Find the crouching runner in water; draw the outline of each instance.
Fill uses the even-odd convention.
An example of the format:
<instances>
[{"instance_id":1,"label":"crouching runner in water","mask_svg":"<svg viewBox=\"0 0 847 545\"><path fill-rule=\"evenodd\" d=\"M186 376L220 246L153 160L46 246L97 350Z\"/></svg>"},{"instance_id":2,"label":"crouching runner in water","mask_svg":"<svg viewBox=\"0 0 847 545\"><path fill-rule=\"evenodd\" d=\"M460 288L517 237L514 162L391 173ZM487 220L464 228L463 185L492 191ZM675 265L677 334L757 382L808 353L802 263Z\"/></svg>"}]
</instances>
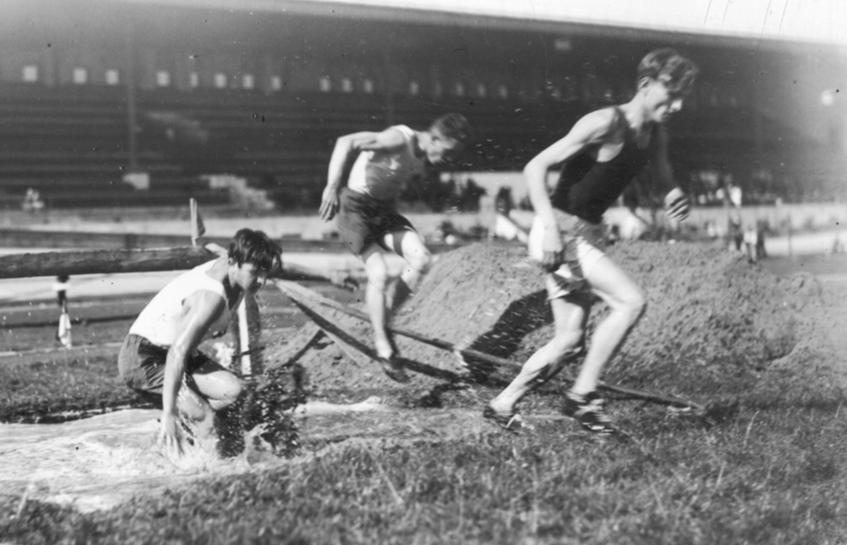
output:
<instances>
[{"instance_id":1,"label":"crouching runner in water","mask_svg":"<svg viewBox=\"0 0 847 545\"><path fill-rule=\"evenodd\" d=\"M229 406L238 398L243 386L237 376L198 350L198 346L213 324L224 312L236 308L245 292L259 290L270 274L281 268L281 249L264 232L242 229L236 233L229 246L227 254L200 265L169 282L145 307L132 325L120 351L118 361L119 373L128 386L163 407L159 442L168 452L182 454L182 436L180 414L204 429L211 430L214 412Z\"/></svg>"},{"instance_id":2,"label":"crouching runner in water","mask_svg":"<svg viewBox=\"0 0 847 545\"><path fill-rule=\"evenodd\" d=\"M366 303L373 328L375 350L384 371L391 378L402 383L408 380L405 370L398 362L396 350L386 330L389 316L408 298L430 266L431 256L422 239L408 220L397 212L396 200L406 184L423 176L426 163L438 165L457 156L471 138L471 129L466 119L461 114L451 113L436 119L426 131L416 131L404 125L392 126L381 132L357 132L340 137L337 141L329 163L327 185L323 192L320 214L325 221L331 221L338 214L338 231L349 250L363 261L367 274ZM404 258L406 264L399 277L390 284L384 253L389 250ZM346 167L355 158L345 185L343 178Z\"/></svg>"},{"instance_id":3,"label":"crouching runner in water","mask_svg":"<svg viewBox=\"0 0 847 545\"><path fill-rule=\"evenodd\" d=\"M596 392L600 374L644 311L646 297L633 280L603 252L603 213L616 201L630 181L648 162L652 163L654 175L666 190L674 185L667 157L665 121L680 109L697 73L693 63L669 48L647 54L638 66L637 91L628 103L597 110L582 117L564 137L541 152L526 165L524 173L536 217L528 241L530 256L547 271L546 284L554 319L555 337L532 355L517 376L485 409L484 416L507 428L520 424L515 417L515 404L532 389L550 379L568 360L582 352L584 331L592 303L598 298L609 304L611 312L596 328L579 374L564 400L563 412L592 432L608 434L614 430L604 410L603 400ZM679 188L672 188L665 198L666 213L678 220L688 217L689 202ZM548 196L545 180L549 169L564 162L564 166L552 196Z\"/></svg>"}]
</instances>

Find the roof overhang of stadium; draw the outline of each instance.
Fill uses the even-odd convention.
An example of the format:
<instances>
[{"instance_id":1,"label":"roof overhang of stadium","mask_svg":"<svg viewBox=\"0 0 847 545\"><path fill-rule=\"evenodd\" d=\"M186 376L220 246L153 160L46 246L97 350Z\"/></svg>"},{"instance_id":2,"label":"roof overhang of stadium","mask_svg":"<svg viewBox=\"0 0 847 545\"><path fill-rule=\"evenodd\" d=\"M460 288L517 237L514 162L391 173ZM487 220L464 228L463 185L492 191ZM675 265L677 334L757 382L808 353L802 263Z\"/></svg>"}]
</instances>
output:
<instances>
[{"instance_id":1,"label":"roof overhang of stadium","mask_svg":"<svg viewBox=\"0 0 847 545\"><path fill-rule=\"evenodd\" d=\"M629 35L643 39L662 38L672 33L689 42L714 44L719 41L728 45L755 45L769 48L831 46L847 51L847 3L842 0L746 0L742 3L731 0L361 0L102 0L111 2L220 9L239 12L262 11L345 18L360 18L445 25L572 33L580 35Z\"/></svg>"}]
</instances>

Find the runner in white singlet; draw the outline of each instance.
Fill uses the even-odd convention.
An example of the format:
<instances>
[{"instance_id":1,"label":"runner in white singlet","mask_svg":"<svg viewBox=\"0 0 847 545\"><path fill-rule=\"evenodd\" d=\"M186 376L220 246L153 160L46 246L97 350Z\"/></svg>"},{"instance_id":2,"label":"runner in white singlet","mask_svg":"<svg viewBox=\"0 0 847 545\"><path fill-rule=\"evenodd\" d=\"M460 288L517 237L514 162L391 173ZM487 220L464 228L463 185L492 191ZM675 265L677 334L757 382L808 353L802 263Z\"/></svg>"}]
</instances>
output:
<instances>
[{"instance_id":1,"label":"runner in white singlet","mask_svg":"<svg viewBox=\"0 0 847 545\"><path fill-rule=\"evenodd\" d=\"M177 413L182 413L191 420L208 424L213 413L233 403L241 392L241 381L231 372L198 350L198 346L213 324L227 310L235 308L246 291L254 291L263 285L268 276L281 267L281 248L261 231L241 229L234 236L227 254L196 267L171 281L146 306L132 325L118 356L119 374L130 388L163 408L159 441L169 451L176 454L182 453L182 434Z\"/></svg>"},{"instance_id":2,"label":"runner in white singlet","mask_svg":"<svg viewBox=\"0 0 847 545\"><path fill-rule=\"evenodd\" d=\"M340 137L337 141L329 164L327 185L323 193L320 214L326 222L338 215L338 233L352 253L360 257L364 263L368 279L366 302L374 331L374 343L376 354L388 377L401 382L408 380L403 367L397 360L396 350L386 330L388 318L408 297L430 265L431 257L421 238L408 220L397 212L396 200L405 185L422 176L427 165L439 165L459 153L470 139L470 128L466 119L458 114L448 114L435 120L427 130L415 131L404 125L393 126L381 132L359 132ZM399 277L389 282L384 251L392 251L405 259L406 265ZM356 156L348 177L344 181L345 167Z\"/></svg>"}]
</instances>

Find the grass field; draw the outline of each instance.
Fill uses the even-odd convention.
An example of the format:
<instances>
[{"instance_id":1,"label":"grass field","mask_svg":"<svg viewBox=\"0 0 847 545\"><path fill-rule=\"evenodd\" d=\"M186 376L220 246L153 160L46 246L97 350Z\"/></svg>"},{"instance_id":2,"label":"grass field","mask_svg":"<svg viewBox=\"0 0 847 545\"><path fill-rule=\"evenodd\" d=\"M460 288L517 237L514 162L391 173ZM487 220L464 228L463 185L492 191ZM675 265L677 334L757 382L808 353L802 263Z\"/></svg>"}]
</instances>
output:
<instances>
[{"instance_id":1,"label":"grass field","mask_svg":"<svg viewBox=\"0 0 847 545\"><path fill-rule=\"evenodd\" d=\"M478 385L444 398L441 407L415 400L386 412L300 420L302 446L295 456L272 467L226 476L210 476L145 494L110 509L86 512L17 493L0 493L0 543L89 543L486 544L840 544L847 535L847 424L842 397L831 390L820 396L801 395L787 389L739 406L737 413L719 420L672 414L660 407L622 400L612 404L613 418L633 437L601 441L581 433L572 422L558 416L556 395L536 395L528 412L533 429L519 434L505 433L479 418L481 402L496 393L492 387ZM108 352L88 358L63 359L60 352L51 357L7 359L0 367L0 408L6 417L94 403L105 405L126 403L128 392L119 384ZM824 274L845 293L845 283L833 280L843 268L831 261L773 262L767 265L779 274L790 274L798 269ZM38 328L18 328L33 342ZM680 384L683 391L696 391L696 385Z\"/></svg>"},{"instance_id":2,"label":"grass field","mask_svg":"<svg viewBox=\"0 0 847 545\"><path fill-rule=\"evenodd\" d=\"M21 505L21 497L1 497L0 536L12 543L463 543L708 544L717 543L808 544L843 543L847 510L844 451L847 426L836 405L765 408L740 413L732 422L711 426L648 414L623 421L638 430L638 441L598 443L559 421L537 426L536 432L517 436L486 429L463 437L393 440L349 441L335 445L306 445L314 449L276 470L203 480L150 496L141 496L112 510L86 513L33 500Z\"/></svg>"}]
</instances>

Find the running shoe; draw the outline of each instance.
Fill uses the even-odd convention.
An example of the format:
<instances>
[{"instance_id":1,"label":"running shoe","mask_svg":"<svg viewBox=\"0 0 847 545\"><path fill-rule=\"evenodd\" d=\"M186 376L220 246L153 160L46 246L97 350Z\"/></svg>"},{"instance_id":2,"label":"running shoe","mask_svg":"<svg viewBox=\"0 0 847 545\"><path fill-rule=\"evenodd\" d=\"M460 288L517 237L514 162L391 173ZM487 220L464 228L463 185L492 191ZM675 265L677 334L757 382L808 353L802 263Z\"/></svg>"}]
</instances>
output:
<instances>
[{"instance_id":1,"label":"running shoe","mask_svg":"<svg viewBox=\"0 0 847 545\"><path fill-rule=\"evenodd\" d=\"M410 380L404 365L400 362L398 357L394 355L386 358L384 357L377 357L384 373L393 380L400 383L406 383Z\"/></svg>"},{"instance_id":2,"label":"running shoe","mask_svg":"<svg viewBox=\"0 0 847 545\"><path fill-rule=\"evenodd\" d=\"M483 418L489 420L506 431L515 432L519 431L522 427L522 421L520 416L516 413L505 414L499 413L489 406L486 406L482 414Z\"/></svg>"},{"instance_id":3,"label":"running shoe","mask_svg":"<svg viewBox=\"0 0 847 545\"><path fill-rule=\"evenodd\" d=\"M596 392L591 392L587 394L583 395L576 394L572 392L568 392L565 396L565 400L562 409L563 414L578 421L583 428L593 433L606 436L613 433L617 430L612 426L611 421L604 410L605 400L599 396Z\"/></svg>"}]
</instances>

